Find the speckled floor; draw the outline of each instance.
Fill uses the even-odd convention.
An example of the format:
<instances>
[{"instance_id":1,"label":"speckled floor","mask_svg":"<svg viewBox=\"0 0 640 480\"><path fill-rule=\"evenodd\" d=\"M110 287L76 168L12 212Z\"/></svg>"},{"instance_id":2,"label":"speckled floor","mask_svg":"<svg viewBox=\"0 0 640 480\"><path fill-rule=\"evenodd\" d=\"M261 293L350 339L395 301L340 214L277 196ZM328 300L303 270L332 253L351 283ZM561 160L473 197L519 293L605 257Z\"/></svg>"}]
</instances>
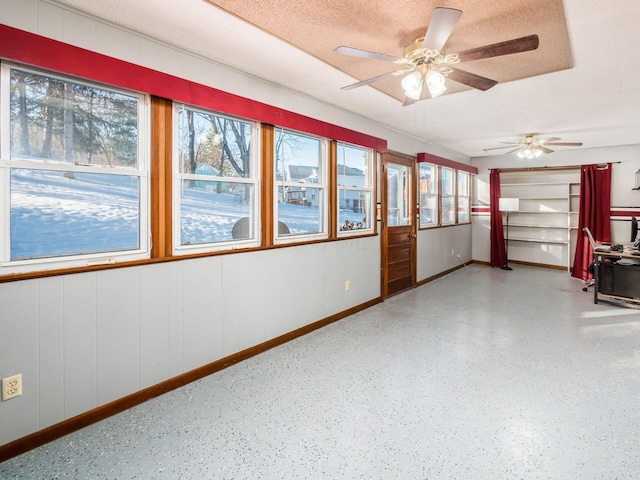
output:
<instances>
[{"instance_id":1,"label":"speckled floor","mask_svg":"<svg viewBox=\"0 0 640 480\"><path fill-rule=\"evenodd\" d=\"M601 303L594 306L591 294L582 292L580 282L559 271L515 265L512 272L473 265L388 301L85 429L1 464L0 479L19 479L568 479L640 479L640 311Z\"/></svg>"}]
</instances>

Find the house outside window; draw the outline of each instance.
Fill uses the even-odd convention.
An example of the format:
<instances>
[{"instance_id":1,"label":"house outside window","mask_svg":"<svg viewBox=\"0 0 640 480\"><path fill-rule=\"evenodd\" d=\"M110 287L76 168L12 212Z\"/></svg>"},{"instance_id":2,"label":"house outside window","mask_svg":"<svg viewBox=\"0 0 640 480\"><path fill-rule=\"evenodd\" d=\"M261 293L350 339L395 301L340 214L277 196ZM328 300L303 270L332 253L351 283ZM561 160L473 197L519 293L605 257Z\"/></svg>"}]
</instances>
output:
<instances>
[{"instance_id":1,"label":"house outside window","mask_svg":"<svg viewBox=\"0 0 640 480\"><path fill-rule=\"evenodd\" d=\"M0 219L3 233L0 237L0 268L10 273L114 262L148 257L149 234L148 209L149 174L148 131L148 98L143 95L18 66L3 64L0 74L1 122L9 127L2 129L0 171L1 193L0 202Z\"/></svg>"},{"instance_id":2,"label":"house outside window","mask_svg":"<svg viewBox=\"0 0 640 480\"><path fill-rule=\"evenodd\" d=\"M258 127L254 123L218 114L210 111L182 105L174 105L175 126L174 157L175 182L174 187L174 208L176 212L174 223L174 250L178 253L189 253L225 249L241 246L254 246L259 244L258 146Z\"/></svg>"},{"instance_id":3,"label":"house outside window","mask_svg":"<svg viewBox=\"0 0 640 480\"><path fill-rule=\"evenodd\" d=\"M342 143L337 143L337 174L338 196L338 229L339 235L360 234L373 231L373 182L372 178L373 150Z\"/></svg>"},{"instance_id":4,"label":"house outside window","mask_svg":"<svg viewBox=\"0 0 640 480\"><path fill-rule=\"evenodd\" d=\"M275 179L275 209L274 216L275 222L276 242L303 241L327 237L327 171L328 141L321 138L280 128L275 133L274 175Z\"/></svg>"}]
</instances>

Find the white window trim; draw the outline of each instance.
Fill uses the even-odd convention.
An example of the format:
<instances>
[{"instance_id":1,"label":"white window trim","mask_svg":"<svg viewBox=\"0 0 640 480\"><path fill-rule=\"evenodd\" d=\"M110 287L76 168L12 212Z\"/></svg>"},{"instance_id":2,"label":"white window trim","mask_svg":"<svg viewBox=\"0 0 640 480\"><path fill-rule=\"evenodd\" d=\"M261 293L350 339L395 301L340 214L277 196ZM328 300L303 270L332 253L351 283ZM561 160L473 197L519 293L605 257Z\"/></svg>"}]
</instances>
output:
<instances>
[{"instance_id":1,"label":"white window trim","mask_svg":"<svg viewBox=\"0 0 640 480\"><path fill-rule=\"evenodd\" d=\"M374 206L373 174L374 154L374 150L338 141L338 145L342 145L362 150L367 152L366 159L366 185L361 187L342 185L337 181L336 218L338 223L337 228L337 237L347 237L365 235L373 233L376 222L376 212ZM361 229L349 230L340 231L341 225L339 221L340 216L339 212L340 208L340 195L341 191L348 191L369 192L369 204L367 210L371 218L369 220L369 227ZM339 171L340 162L337 158L337 171Z\"/></svg>"},{"instance_id":2,"label":"white window trim","mask_svg":"<svg viewBox=\"0 0 640 480\"><path fill-rule=\"evenodd\" d=\"M440 195L440 203L439 207L440 211L440 226L449 226L456 225L457 210L456 191L457 187L457 183L456 170L452 168L448 167L444 167L440 166L440 174L439 178L441 194ZM452 185L453 193L448 195L442 194L442 170L446 168L452 172ZM449 198L449 206L450 210L453 206L454 213L454 217L452 222L444 222L442 214L443 210L443 201L445 198Z\"/></svg>"},{"instance_id":3,"label":"white window trim","mask_svg":"<svg viewBox=\"0 0 640 480\"><path fill-rule=\"evenodd\" d=\"M422 224L420 217L417 225L419 229L424 229L435 228L439 226L441 206L441 202L439 197L440 183L440 169L438 165L427 162L421 162L418 167L418 189L417 187L418 195L418 204L421 214L422 212L422 206L421 202L422 196L422 192L420 184L420 169L422 165L427 165L431 166L432 174L435 178L432 183L435 187L435 192L429 192L424 195L430 198L434 198L436 206L436 218L433 218L431 223L426 224Z\"/></svg>"},{"instance_id":4,"label":"white window trim","mask_svg":"<svg viewBox=\"0 0 640 480\"><path fill-rule=\"evenodd\" d=\"M471 223L471 179L472 177L470 173L465 171L457 170L456 175L456 183L457 187L456 194L456 210L457 224L467 224ZM468 220L464 221L460 221L459 216L459 207L461 198L466 201L467 209ZM458 190L459 184L458 174L466 175L467 179L466 186L467 184L467 190L466 195L461 195Z\"/></svg>"},{"instance_id":5,"label":"white window trim","mask_svg":"<svg viewBox=\"0 0 640 480\"><path fill-rule=\"evenodd\" d=\"M150 188L150 101L147 95L71 76L66 76L47 71L1 61L0 72L0 126L0 184L3 188L0 197L0 227L2 231L0 235L0 275L17 274L59 269L120 263L150 258L150 226L149 222ZM22 168L32 170L50 170L97 174L136 176L140 178L139 187L139 248L130 250L44 257L35 259L11 260L10 245L10 172L12 168ZM138 132L138 167L121 167L91 166L55 161L18 159L11 160L10 129L9 121L10 111L9 99L10 81L10 72L11 68L44 76L82 84L138 98L137 118Z\"/></svg>"},{"instance_id":6,"label":"white window trim","mask_svg":"<svg viewBox=\"0 0 640 480\"><path fill-rule=\"evenodd\" d=\"M246 119L227 115L211 110L174 101L173 106L172 156L173 188L172 215L173 233L172 231L173 255L185 255L257 247L261 245L260 213L260 154L261 150L260 141L260 127L259 123ZM251 137L250 168L252 173L252 177L235 177L181 173L179 159L179 131L178 124L179 111L182 107L207 114L251 124ZM181 245L181 195L183 180L197 180L207 182L224 182L249 184L255 186L250 206L252 213L251 217L252 223L251 228L255 234L255 238L190 245Z\"/></svg>"},{"instance_id":7,"label":"white window trim","mask_svg":"<svg viewBox=\"0 0 640 480\"><path fill-rule=\"evenodd\" d=\"M310 134L280 127L277 127L274 136L280 130L304 137L314 138L320 141L321 145L321 157L320 174L318 178L323 181L316 184L278 180L275 165L272 173L274 181L273 196L273 222L274 244L283 244L302 243L310 241L328 239L328 211L329 207L328 200L328 163L329 141L328 139ZM322 202L322 216L320 224L323 231L316 233L289 234L281 237L278 233L279 212L278 193L280 187L308 187L320 190ZM274 150L274 159L277 153Z\"/></svg>"}]
</instances>

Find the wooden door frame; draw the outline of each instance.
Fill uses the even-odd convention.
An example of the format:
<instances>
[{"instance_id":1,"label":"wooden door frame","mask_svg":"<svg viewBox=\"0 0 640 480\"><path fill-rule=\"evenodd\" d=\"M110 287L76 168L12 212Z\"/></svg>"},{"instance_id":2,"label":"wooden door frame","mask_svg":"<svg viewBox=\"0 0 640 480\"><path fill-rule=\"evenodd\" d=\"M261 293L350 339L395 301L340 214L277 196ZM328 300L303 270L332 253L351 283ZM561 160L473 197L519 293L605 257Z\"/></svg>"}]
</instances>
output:
<instances>
[{"instance_id":1,"label":"wooden door frame","mask_svg":"<svg viewBox=\"0 0 640 480\"><path fill-rule=\"evenodd\" d=\"M387 182L387 163L395 163L401 165L406 166L410 169L411 179L409 187L409 200L410 216L412 219L411 228L411 240L412 260L411 264L412 288L416 287L417 260L416 256L417 248L417 216L416 199L417 192L416 171L417 159L416 157L392 151L388 151L382 155L381 176L381 277L381 293L383 299L389 297L388 288L388 270L387 266L388 256L388 240L389 228L387 224L388 219L387 202L388 183Z\"/></svg>"}]
</instances>

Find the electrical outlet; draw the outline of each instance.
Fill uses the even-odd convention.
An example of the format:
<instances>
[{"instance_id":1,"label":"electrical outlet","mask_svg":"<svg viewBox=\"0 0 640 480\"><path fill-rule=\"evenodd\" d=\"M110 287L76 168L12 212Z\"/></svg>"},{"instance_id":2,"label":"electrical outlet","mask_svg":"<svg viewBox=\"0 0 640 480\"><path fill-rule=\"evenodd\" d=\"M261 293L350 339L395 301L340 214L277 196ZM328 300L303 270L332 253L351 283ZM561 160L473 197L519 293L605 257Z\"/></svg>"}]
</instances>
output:
<instances>
[{"instance_id":1,"label":"electrical outlet","mask_svg":"<svg viewBox=\"0 0 640 480\"><path fill-rule=\"evenodd\" d=\"M15 397L22 395L22 374L18 374L13 376L4 378L2 380L2 401L8 400Z\"/></svg>"},{"instance_id":2,"label":"electrical outlet","mask_svg":"<svg viewBox=\"0 0 640 480\"><path fill-rule=\"evenodd\" d=\"M345 291L350 291L350 282L351 281L347 280L345 282Z\"/></svg>"}]
</instances>

